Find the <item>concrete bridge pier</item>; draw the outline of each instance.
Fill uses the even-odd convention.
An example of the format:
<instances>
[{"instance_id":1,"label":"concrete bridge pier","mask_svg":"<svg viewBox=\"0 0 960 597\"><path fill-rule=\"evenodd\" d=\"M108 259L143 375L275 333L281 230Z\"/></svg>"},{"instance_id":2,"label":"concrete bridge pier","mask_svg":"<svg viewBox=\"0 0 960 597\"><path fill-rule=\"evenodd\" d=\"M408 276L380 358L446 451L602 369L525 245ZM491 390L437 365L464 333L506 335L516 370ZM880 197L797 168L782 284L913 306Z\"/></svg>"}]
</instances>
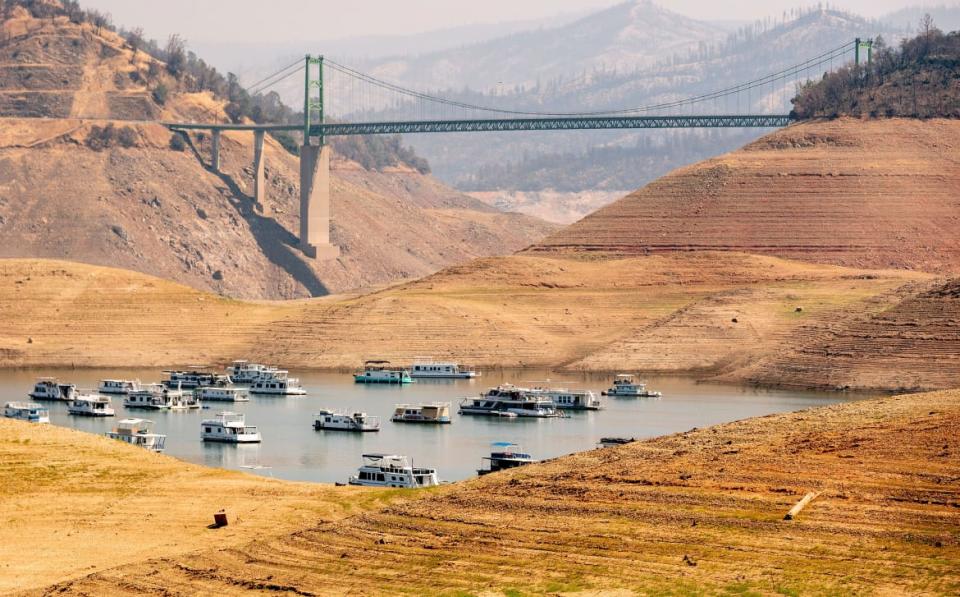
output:
<instances>
[{"instance_id":1,"label":"concrete bridge pier","mask_svg":"<svg viewBox=\"0 0 960 597\"><path fill-rule=\"evenodd\" d=\"M254 209L264 215L269 215L266 203L265 182L265 162L264 143L265 133L262 129L254 132L254 162L253 166L254 188Z\"/></svg>"},{"instance_id":2,"label":"concrete bridge pier","mask_svg":"<svg viewBox=\"0 0 960 597\"><path fill-rule=\"evenodd\" d=\"M221 135L221 130L215 128L212 132L212 141L211 164L212 171L219 173L221 164L220 157Z\"/></svg>"},{"instance_id":3,"label":"concrete bridge pier","mask_svg":"<svg viewBox=\"0 0 960 597\"><path fill-rule=\"evenodd\" d=\"M340 254L339 247L330 244L330 161L331 151L328 146L302 145L300 159L300 248L309 257L324 260L336 259Z\"/></svg>"}]
</instances>

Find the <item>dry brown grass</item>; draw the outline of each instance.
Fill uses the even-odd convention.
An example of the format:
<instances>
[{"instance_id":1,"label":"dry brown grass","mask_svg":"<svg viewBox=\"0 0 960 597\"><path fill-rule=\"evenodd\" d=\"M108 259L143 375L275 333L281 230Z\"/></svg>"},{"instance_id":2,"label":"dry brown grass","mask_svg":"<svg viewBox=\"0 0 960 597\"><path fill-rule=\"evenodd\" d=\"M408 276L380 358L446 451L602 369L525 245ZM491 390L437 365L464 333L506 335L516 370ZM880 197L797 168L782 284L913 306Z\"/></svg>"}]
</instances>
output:
<instances>
[{"instance_id":1,"label":"dry brown grass","mask_svg":"<svg viewBox=\"0 0 960 597\"><path fill-rule=\"evenodd\" d=\"M101 437L49 425L38 426L0 418L0 593L50 584L51 578L65 579L150 558L168 557L199 549L236 546L261 537L285 533L323 521L332 521L376 507L396 498L397 494L301 483L280 482L256 476L197 466ZM225 528L211 530L212 514L226 508L232 524Z\"/></svg>"},{"instance_id":2,"label":"dry brown grass","mask_svg":"<svg viewBox=\"0 0 960 597\"><path fill-rule=\"evenodd\" d=\"M795 595L816 594L956 594L960 589L960 478L960 390L933 394L886 398L760 418L668 436L615 449L593 451L467 482L374 512L280 536L196 554L162 557L103 571L49 588L66 594L141 594L157 592L173 595L279 591L301 594L428 594L461 595L597 594L618 589L641 594ZM784 513L808 490L822 493L795 521L783 521Z\"/></svg>"}]
</instances>

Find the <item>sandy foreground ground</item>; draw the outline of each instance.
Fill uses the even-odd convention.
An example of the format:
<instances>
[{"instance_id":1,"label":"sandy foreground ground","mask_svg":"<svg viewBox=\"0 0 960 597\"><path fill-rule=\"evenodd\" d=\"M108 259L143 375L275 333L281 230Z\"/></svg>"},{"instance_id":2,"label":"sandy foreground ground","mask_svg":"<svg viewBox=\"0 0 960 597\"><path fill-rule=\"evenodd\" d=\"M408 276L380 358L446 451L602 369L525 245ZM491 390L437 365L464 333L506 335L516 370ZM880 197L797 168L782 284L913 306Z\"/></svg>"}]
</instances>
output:
<instances>
[{"instance_id":1,"label":"sandy foreground ground","mask_svg":"<svg viewBox=\"0 0 960 597\"><path fill-rule=\"evenodd\" d=\"M617 448L596 450L454 485L372 510L370 495L258 479L186 465L69 431L4 423L0 453L5 465L4 491L12 496L0 502L3 530L4 587L54 585L31 593L180 595L279 592L302 595L411 593L457 595L594 594L957 594L960 585L960 390L870 400L748 420L662 437ZM204 528L207 516L227 489L243 522L221 534ZM794 520L784 520L784 514L809 491L819 494ZM363 510L345 519L346 501Z\"/></svg>"},{"instance_id":2,"label":"sandy foreground ground","mask_svg":"<svg viewBox=\"0 0 960 597\"><path fill-rule=\"evenodd\" d=\"M314 484L282 482L261 477L193 465L94 435L50 425L39 426L0 418L0 593L50 584L52 577L65 579L151 558L171 556L193 550L240 545L261 536L287 532L324 521L333 521L398 498L396 494ZM213 513L225 508L230 526L215 530L206 528L213 522Z\"/></svg>"}]
</instances>

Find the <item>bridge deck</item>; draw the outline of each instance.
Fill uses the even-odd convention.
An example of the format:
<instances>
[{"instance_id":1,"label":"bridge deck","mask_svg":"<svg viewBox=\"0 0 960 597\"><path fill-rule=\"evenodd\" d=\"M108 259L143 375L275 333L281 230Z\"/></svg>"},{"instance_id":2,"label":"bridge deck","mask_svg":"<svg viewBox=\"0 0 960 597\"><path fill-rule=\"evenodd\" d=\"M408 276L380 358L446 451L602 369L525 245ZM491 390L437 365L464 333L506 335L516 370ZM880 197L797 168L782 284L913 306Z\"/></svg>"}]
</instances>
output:
<instances>
[{"instance_id":1,"label":"bridge deck","mask_svg":"<svg viewBox=\"0 0 960 597\"><path fill-rule=\"evenodd\" d=\"M788 115L710 115L706 116L679 116L569 117L509 119L443 120L354 123L335 123L311 126L311 135L322 136L431 133L572 130L712 128L777 128L789 125L793 119ZM168 127L175 130L262 131L302 131L304 126L294 124L282 125L187 123L163 123Z\"/></svg>"}]
</instances>

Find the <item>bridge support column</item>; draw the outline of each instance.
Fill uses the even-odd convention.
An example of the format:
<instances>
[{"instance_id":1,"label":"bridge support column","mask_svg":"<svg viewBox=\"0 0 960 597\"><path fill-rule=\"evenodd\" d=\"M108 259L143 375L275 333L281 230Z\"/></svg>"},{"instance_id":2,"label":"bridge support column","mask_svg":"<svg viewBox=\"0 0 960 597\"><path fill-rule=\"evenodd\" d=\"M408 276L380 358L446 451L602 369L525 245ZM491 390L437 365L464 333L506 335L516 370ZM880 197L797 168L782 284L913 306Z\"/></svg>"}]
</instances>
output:
<instances>
[{"instance_id":1,"label":"bridge support column","mask_svg":"<svg viewBox=\"0 0 960 597\"><path fill-rule=\"evenodd\" d=\"M330 243L330 159L331 149L327 146L305 145L301 147L300 162L300 248L308 257L326 260L337 258L340 254L340 249Z\"/></svg>"},{"instance_id":2,"label":"bridge support column","mask_svg":"<svg viewBox=\"0 0 960 597\"><path fill-rule=\"evenodd\" d=\"M265 181L265 163L264 142L265 132L261 130L254 131L254 162L253 166L254 188L254 195L255 209L262 214L267 215L268 211L266 204Z\"/></svg>"},{"instance_id":3,"label":"bridge support column","mask_svg":"<svg viewBox=\"0 0 960 597\"><path fill-rule=\"evenodd\" d=\"M221 131L215 128L212 132L212 142L211 165L212 171L219 173L221 164L220 159Z\"/></svg>"}]
</instances>

